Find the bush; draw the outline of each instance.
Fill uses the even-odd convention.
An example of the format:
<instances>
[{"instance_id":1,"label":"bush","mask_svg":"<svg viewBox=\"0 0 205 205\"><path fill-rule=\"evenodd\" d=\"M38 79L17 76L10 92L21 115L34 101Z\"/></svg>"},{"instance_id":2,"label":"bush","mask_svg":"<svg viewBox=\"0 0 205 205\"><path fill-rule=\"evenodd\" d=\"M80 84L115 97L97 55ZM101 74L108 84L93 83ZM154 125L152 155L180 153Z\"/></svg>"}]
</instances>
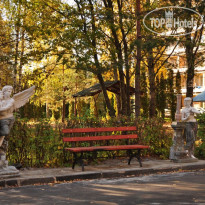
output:
<instances>
[{"instance_id":1,"label":"bush","mask_svg":"<svg viewBox=\"0 0 205 205\"><path fill-rule=\"evenodd\" d=\"M205 114L201 114L197 116L198 123L198 127L197 138L195 144L195 154L197 158L201 159L205 159Z\"/></svg>"},{"instance_id":2,"label":"bush","mask_svg":"<svg viewBox=\"0 0 205 205\"><path fill-rule=\"evenodd\" d=\"M62 151L63 143L60 134L59 130L58 125L56 127L52 127L50 123L46 120L42 120L31 124L28 123L26 119L21 120L17 120L14 124L9 141L8 156L9 162L16 164L17 163L21 163L25 167L41 167L46 166L51 167L62 166L64 163L66 157Z\"/></svg>"},{"instance_id":3,"label":"bush","mask_svg":"<svg viewBox=\"0 0 205 205\"><path fill-rule=\"evenodd\" d=\"M9 162L14 163L21 163L25 167L54 167L67 166L71 164L72 159L72 155L68 152L64 152L64 146L62 140L62 135L61 130L64 125L60 124L51 125L49 121L45 120L41 120L37 122L29 123L27 119L18 119L15 123L10 136L9 141L8 158ZM165 127L163 127L164 121L158 118L154 119L140 119L136 121L136 122L125 117L121 117L120 119L114 118L107 120L106 119L102 120L92 118L88 119L84 119L78 118L69 120L66 127L72 128L77 127L101 127L124 126L137 126L138 133L139 137L139 144L146 144L150 146L150 149L144 152L145 155L153 156L157 156L163 159L167 159L169 155L169 149L171 145L172 140L171 133L167 131ZM106 152L99 152L99 156L104 157L111 156ZM116 153L122 156L124 152L118 152ZM97 144L97 142L92 144Z\"/></svg>"},{"instance_id":4,"label":"bush","mask_svg":"<svg viewBox=\"0 0 205 205\"><path fill-rule=\"evenodd\" d=\"M136 123L139 137L142 144L150 145L150 149L145 151L151 156L156 156L162 159L168 159L169 157L170 148L172 144L172 130L164 126L164 120L161 118L154 118L150 119L144 118L145 119L137 120Z\"/></svg>"}]
</instances>

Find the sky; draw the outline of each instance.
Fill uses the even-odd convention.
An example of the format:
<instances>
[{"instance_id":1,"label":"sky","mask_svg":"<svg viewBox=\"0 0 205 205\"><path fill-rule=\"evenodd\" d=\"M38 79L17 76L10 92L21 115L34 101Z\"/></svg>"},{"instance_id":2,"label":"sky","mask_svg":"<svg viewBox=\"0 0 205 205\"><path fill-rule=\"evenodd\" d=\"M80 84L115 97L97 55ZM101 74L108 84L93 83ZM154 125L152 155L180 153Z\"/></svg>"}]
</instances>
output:
<instances>
[{"instance_id":1,"label":"sky","mask_svg":"<svg viewBox=\"0 0 205 205\"><path fill-rule=\"evenodd\" d=\"M75 4L74 0L61 0L64 2L69 4L70 5L74 5Z\"/></svg>"}]
</instances>

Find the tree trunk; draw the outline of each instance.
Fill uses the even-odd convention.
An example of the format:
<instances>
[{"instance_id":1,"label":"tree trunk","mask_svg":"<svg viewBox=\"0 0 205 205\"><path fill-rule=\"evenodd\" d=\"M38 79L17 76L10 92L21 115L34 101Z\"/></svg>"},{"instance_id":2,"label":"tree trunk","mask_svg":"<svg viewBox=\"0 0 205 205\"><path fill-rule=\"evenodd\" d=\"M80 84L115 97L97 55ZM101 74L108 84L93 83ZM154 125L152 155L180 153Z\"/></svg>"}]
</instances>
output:
<instances>
[{"instance_id":1,"label":"tree trunk","mask_svg":"<svg viewBox=\"0 0 205 205\"><path fill-rule=\"evenodd\" d=\"M187 90L186 97L191 97L192 99L193 95L193 90L194 84L193 86L194 76L194 72L195 66L194 68L194 63L193 63L194 61L187 58L188 69L187 72L187 77L186 86Z\"/></svg>"},{"instance_id":2,"label":"tree trunk","mask_svg":"<svg viewBox=\"0 0 205 205\"><path fill-rule=\"evenodd\" d=\"M150 118L155 117L156 115L156 94L155 90L156 90L155 86L155 82L154 77L150 77L153 75L149 76L150 90L150 103L149 114Z\"/></svg>"},{"instance_id":3,"label":"tree trunk","mask_svg":"<svg viewBox=\"0 0 205 205\"><path fill-rule=\"evenodd\" d=\"M117 0L118 5L119 17L120 26L122 35L123 42L124 48L124 58L125 62L126 76L126 97L125 97L127 101L126 102L126 113L129 117L131 113L130 110L130 85L129 68L128 51L128 47L125 33L123 25L122 12L121 14L122 6L122 2L119 1L121 0ZM122 89L124 89L123 86ZM123 74L124 76L124 73Z\"/></svg>"},{"instance_id":4,"label":"tree trunk","mask_svg":"<svg viewBox=\"0 0 205 205\"><path fill-rule=\"evenodd\" d=\"M150 105L149 114L150 118L155 117L156 113L156 90L155 79L155 75L153 61L153 52L151 48L148 52L148 69L149 79L150 99Z\"/></svg>"},{"instance_id":5,"label":"tree trunk","mask_svg":"<svg viewBox=\"0 0 205 205\"><path fill-rule=\"evenodd\" d=\"M187 70L187 77L186 86L187 90L186 97L193 97L193 88L194 84L193 86L194 76L194 68L195 70L194 64L195 60L193 52L194 52L193 49L192 41L191 39L191 35L187 35L186 38L187 43L185 45L186 56L187 66L188 67Z\"/></svg>"},{"instance_id":6,"label":"tree trunk","mask_svg":"<svg viewBox=\"0 0 205 205\"><path fill-rule=\"evenodd\" d=\"M46 102L46 118L49 118L50 117L49 113L49 109L48 102Z\"/></svg>"},{"instance_id":7,"label":"tree trunk","mask_svg":"<svg viewBox=\"0 0 205 205\"><path fill-rule=\"evenodd\" d=\"M17 19L17 23L15 25L16 36L15 49L15 55L14 70L14 77L13 88L13 92L15 93L17 92L18 84L17 86L17 81L18 67L17 69L18 65L18 58L19 54L18 56L19 48L19 41L20 25L20 15L21 9L21 5L19 2L17 10L18 13L17 16L18 14Z\"/></svg>"},{"instance_id":8,"label":"tree trunk","mask_svg":"<svg viewBox=\"0 0 205 205\"><path fill-rule=\"evenodd\" d=\"M124 79L123 64L123 57L121 45L120 41L119 41L117 32L115 28L114 12L113 8L113 4L112 0L103 0L104 4L107 9L109 9L109 15L107 15L107 20L109 21L109 25L111 30L112 36L113 34L114 43L118 59L117 65L118 65L119 76L120 80L120 92L122 112L123 115L126 115L127 108L126 104L127 104L126 96L126 92Z\"/></svg>"},{"instance_id":9,"label":"tree trunk","mask_svg":"<svg viewBox=\"0 0 205 205\"><path fill-rule=\"evenodd\" d=\"M14 70L14 75L13 90L15 94L17 91L17 86L18 88L17 83L17 72L18 74L17 70L18 62L18 58L19 42L19 27L17 24L16 31L16 38L15 51L15 55Z\"/></svg>"},{"instance_id":10,"label":"tree trunk","mask_svg":"<svg viewBox=\"0 0 205 205\"><path fill-rule=\"evenodd\" d=\"M141 55L141 33L140 16L140 0L136 0L136 8L137 26L137 39L139 43L137 49L137 61L136 65L135 80L135 115L137 119L140 115L140 106L141 108L140 101L140 73Z\"/></svg>"},{"instance_id":11,"label":"tree trunk","mask_svg":"<svg viewBox=\"0 0 205 205\"><path fill-rule=\"evenodd\" d=\"M123 114L121 112L121 104L120 95L119 94L115 94L117 105L117 114L119 115ZM115 81L118 81L118 78L117 69L114 64L114 77Z\"/></svg>"},{"instance_id":12,"label":"tree trunk","mask_svg":"<svg viewBox=\"0 0 205 205\"><path fill-rule=\"evenodd\" d=\"M108 96L107 92L103 78L101 74L98 74L97 76L101 86L105 101L106 105L108 109L109 115L112 117L116 116L115 115L115 111L111 104L109 99Z\"/></svg>"},{"instance_id":13,"label":"tree trunk","mask_svg":"<svg viewBox=\"0 0 205 205\"><path fill-rule=\"evenodd\" d=\"M66 106L66 98L65 94L66 88L64 85L64 63L63 65L63 98L62 113L62 120L63 124L65 120Z\"/></svg>"},{"instance_id":14,"label":"tree trunk","mask_svg":"<svg viewBox=\"0 0 205 205\"><path fill-rule=\"evenodd\" d=\"M120 83L120 90L121 104L122 110L121 108L122 112L122 115L126 115L127 114L126 110L127 112L126 105L127 103L126 98L125 87L124 78L124 74L123 70L119 69Z\"/></svg>"},{"instance_id":15,"label":"tree trunk","mask_svg":"<svg viewBox=\"0 0 205 205\"><path fill-rule=\"evenodd\" d=\"M93 5L91 0L89 0L90 8L91 12L91 16L92 22L91 20L92 26L93 36L92 41L92 45L94 49L93 50L93 55L95 63L95 65L98 71L97 76L101 86L103 93L107 109L108 107L109 116L114 117L115 115L115 111L113 107L112 107L109 99L108 96L104 81L101 73L101 69L100 64L98 58L97 51L96 38L95 34L96 32L95 19L94 14L94 10Z\"/></svg>"},{"instance_id":16,"label":"tree trunk","mask_svg":"<svg viewBox=\"0 0 205 205\"><path fill-rule=\"evenodd\" d=\"M74 116L77 117L77 100L75 96L74 107Z\"/></svg>"},{"instance_id":17,"label":"tree trunk","mask_svg":"<svg viewBox=\"0 0 205 205\"><path fill-rule=\"evenodd\" d=\"M98 117L98 112L97 103L97 99L99 94L98 94L96 99L95 96L97 95L93 96L94 104L94 114L97 119Z\"/></svg>"},{"instance_id":18,"label":"tree trunk","mask_svg":"<svg viewBox=\"0 0 205 205\"><path fill-rule=\"evenodd\" d=\"M185 38L186 40L184 45L186 54L187 65L188 69L187 70L187 78L186 85L187 91L186 96L189 97L193 97L193 93L194 85L193 85L195 69L195 64L197 57L198 59L197 52L198 50L200 45L203 33L204 27L202 23L202 27L194 33L186 35ZM204 3L203 1L199 1L199 4L197 4L195 9L197 10L197 6L199 11L200 9L200 13L204 13ZM192 6L192 1L187 0L185 1L185 5L187 8L191 8L193 5ZM188 27L186 32L191 32L191 29L189 28ZM201 6L200 4L201 3Z\"/></svg>"},{"instance_id":19,"label":"tree trunk","mask_svg":"<svg viewBox=\"0 0 205 205\"><path fill-rule=\"evenodd\" d=\"M23 60L25 46L25 42L24 35L25 37L25 32L23 29L22 33L21 42L21 53L20 57L19 72L19 84L18 82L19 86L17 90L20 91L22 90L22 74Z\"/></svg>"}]
</instances>

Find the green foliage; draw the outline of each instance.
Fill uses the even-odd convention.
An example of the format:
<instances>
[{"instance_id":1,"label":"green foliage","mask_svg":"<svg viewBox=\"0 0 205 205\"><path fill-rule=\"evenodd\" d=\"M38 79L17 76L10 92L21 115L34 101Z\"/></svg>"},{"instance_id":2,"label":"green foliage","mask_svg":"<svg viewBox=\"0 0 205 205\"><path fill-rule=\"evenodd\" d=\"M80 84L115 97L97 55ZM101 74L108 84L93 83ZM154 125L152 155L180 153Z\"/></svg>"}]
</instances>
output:
<instances>
[{"instance_id":1,"label":"green foliage","mask_svg":"<svg viewBox=\"0 0 205 205\"><path fill-rule=\"evenodd\" d=\"M30 124L27 122L27 118L22 120L17 120L15 123L10 135L9 141L8 158L11 163L21 163L25 167L40 167L47 166L51 167L60 166L65 163L65 156L62 150L63 144L62 139L59 132L58 125L54 128L48 121L44 120Z\"/></svg>"},{"instance_id":2,"label":"green foliage","mask_svg":"<svg viewBox=\"0 0 205 205\"><path fill-rule=\"evenodd\" d=\"M62 129L62 124L51 125L49 121L45 120L42 120L38 122L28 123L27 118L22 120L17 120L14 125L9 140L8 159L10 163L21 163L25 167L57 167L70 165L72 160L72 155L68 152L64 152L64 147L72 146L67 143L66 145L63 144L61 131ZM90 127L103 127L126 126L137 126L139 138L139 142L134 141L140 144L146 144L150 146L150 149L144 152L144 154L151 156L159 157L163 159L168 159L169 149L171 145L171 139L172 139L170 134L163 125L164 122L160 119L152 119L148 120L147 118L137 120L137 122L130 120L126 116L119 119L113 118L106 120L107 119L102 120L90 117L86 119L84 118L74 118L67 123L67 127L71 128ZM112 156L109 152L99 152L98 157L107 157ZM125 155L124 151L118 151L117 155L121 156ZM99 142L93 142L93 145L99 145ZM97 157L91 154L85 154L89 157L91 155L93 157ZM119 144L121 141L115 141L115 144ZM85 143L85 147L89 145L89 143ZM106 132L101 134L107 134Z\"/></svg>"},{"instance_id":3,"label":"green foliage","mask_svg":"<svg viewBox=\"0 0 205 205\"><path fill-rule=\"evenodd\" d=\"M205 114L201 114L197 117L198 119L198 129L197 138L195 144L195 154L197 158L201 159L205 159Z\"/></svg>"},{"instance_id":4,"label":"green foliage","mask_svg":"<svg viewBox=\"0 0 205 205\"><path fill-rule=\"evenodd\" d=\"M150 145L150 149L145 152L151 156L156 156L161 158L162 159L168 159L169 155L170 146L172 145L172 132L164 126L164 122L162 118L155 118L149 119L146 118L142 119L138 119L136 123L139 137L142 144Z\"/></svg>"}]
</instances>

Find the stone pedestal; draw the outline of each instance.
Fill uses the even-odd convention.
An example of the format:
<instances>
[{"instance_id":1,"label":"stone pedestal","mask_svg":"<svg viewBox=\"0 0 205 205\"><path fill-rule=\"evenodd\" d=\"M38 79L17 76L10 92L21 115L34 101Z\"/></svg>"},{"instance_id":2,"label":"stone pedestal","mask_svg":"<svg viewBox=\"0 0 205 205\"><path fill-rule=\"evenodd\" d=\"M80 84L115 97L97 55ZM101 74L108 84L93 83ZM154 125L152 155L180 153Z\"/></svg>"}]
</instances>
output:
<instances>
[{"instance_id":1,"label":"stone pedestal","mask_svg":"<svg viewBox=\"0 0 205 205\"><path fill-rule=\"evenodd\" d=\"M4 155L0 155L0 179L10 178L14 177L18 177L20 176L19 171L20 170L18 170L13 166L8 166L8 161L6 160L6 156Z\"/></svg>"},{"instance_id":2,"label":"stone pedestal","mask_svg":"<svg viewBox=\"0 0 205 205\"><path fill-rule=\"evenodd\" d=\"M173 143L172 147L170 149L170 160L173 160L171 161L180 163L187 162L194 162L198 160L195 158L191 158L188 154L188 150L185 149L185 141L186 141L184 132L185 132L186 125L185 123L187 122L173 122L172 125L171 125L174 130Z\"/></svg>"},{"instance_id":3,"label":"stone pedestal","mask_svg":"<svg viewBox=\"0 0 205 205\"><path fill-rule=\"evenodd\" d=\"M13 166L9 166L5 168L0 168L0 179L4 179L9 178L19 177L20 176L19 171L20 170L18 170Z\"/></svg>"}]
</instances>

